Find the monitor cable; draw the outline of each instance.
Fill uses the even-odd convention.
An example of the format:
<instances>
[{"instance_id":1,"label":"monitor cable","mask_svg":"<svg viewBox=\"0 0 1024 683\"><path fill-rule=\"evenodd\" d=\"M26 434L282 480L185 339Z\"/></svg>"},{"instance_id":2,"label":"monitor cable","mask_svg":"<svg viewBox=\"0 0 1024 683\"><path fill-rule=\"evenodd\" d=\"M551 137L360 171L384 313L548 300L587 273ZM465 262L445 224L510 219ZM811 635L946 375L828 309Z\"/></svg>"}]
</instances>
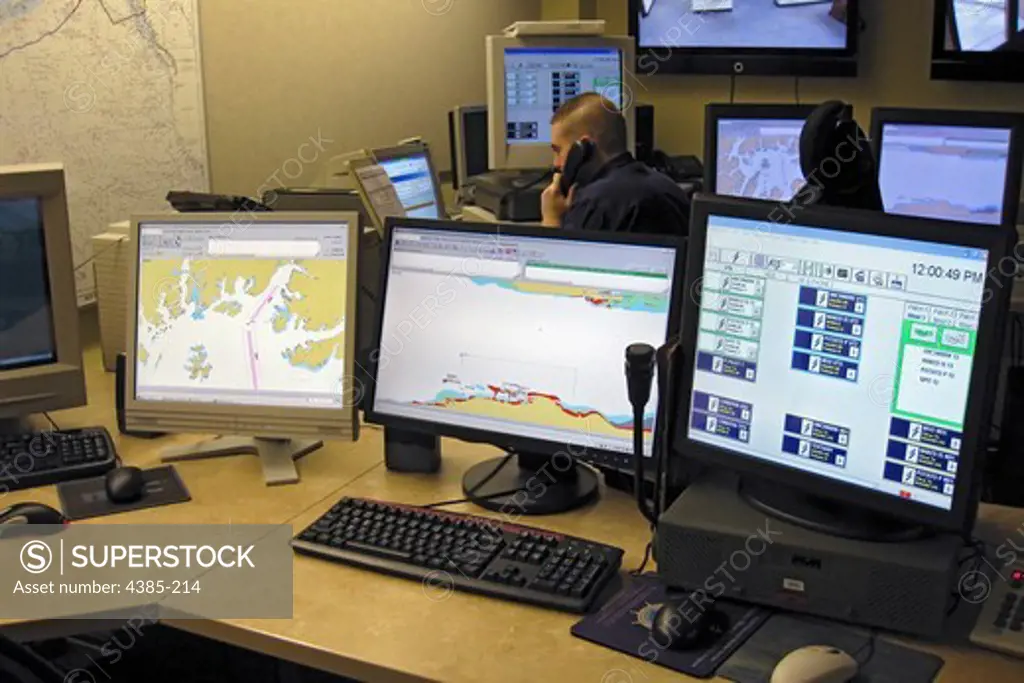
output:
<instances>
[{"instance_id":1,"label":"monitor cable","mask_svg":"<svg viewBox=\"0 0 1024 683\"><path fill-rule=\"evenodd\" d=\"M108 246L98 252L95 252L83 261L73 267L73 273L77 273L80 270L100 256L117 247L123 242L128 240L129 238L125 236L121 236L115 243Z\"/></svg>"}]
</instances>

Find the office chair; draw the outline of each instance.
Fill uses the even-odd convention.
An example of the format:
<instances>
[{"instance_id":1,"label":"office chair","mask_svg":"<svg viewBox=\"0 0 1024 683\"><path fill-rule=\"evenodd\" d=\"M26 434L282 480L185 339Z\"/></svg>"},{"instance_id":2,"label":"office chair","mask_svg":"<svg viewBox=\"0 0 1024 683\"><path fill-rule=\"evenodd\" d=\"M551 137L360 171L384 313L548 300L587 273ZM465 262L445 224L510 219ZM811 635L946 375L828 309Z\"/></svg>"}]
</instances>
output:
<instances>
[{"instance_id":1,"label":"office chair","mask_svg":"<svg viewBox=\"0 0 1024 683\"><path fill-rule=\"evenodd\" d=\"M14 683L64 683L65 675L31 650L5 637L0 634L0 681L10 681Z\"/></svg>"},{"instance_id":2,"label":"office chair","mask_svg":"<svg viewBox=\"0 0 1024 683\"><path fill-rule=\"evenodd\" d=\"M883 211L883 205L878 178L878 164L869 140L852 116L852 106L840 101L828 101L816 108L805 122L800 141L800 157L802 172L809 182L795 195L803 205L817 204L836 207Z\"/></svg>"}]
</instances>

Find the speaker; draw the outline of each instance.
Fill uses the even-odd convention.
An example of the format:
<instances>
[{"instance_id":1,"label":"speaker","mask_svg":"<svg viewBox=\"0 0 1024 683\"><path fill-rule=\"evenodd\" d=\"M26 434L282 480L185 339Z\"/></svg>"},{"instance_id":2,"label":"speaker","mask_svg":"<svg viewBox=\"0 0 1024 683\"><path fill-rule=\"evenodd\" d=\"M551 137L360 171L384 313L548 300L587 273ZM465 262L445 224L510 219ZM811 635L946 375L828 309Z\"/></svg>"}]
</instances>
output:
<instances>
[{"instance_id":1,"label":"speaker","mask_svg":"<svg viewBox=\"0 0 1024 683\"><path fill-rule=\"evenodd\" d=\"M129 431L126 427L125 411L126 397L126 353L119 353L116 358L115 371L115 406L118 431L123 435L146 439L157 438L166 434L158 432L147 432Z\"/></svg>"},{"instance_id":2,"label":"speaker","mask_svg":"<svg viewBox=\"0 0 1024 683\"><path fill-rule=\"evenodd\" d=\"M638 104L634 107L635 115L635 157L642 162L650 164L652 154L655 148L654 121L654 106L647 104Z\"/></svg>"}]
</instances>

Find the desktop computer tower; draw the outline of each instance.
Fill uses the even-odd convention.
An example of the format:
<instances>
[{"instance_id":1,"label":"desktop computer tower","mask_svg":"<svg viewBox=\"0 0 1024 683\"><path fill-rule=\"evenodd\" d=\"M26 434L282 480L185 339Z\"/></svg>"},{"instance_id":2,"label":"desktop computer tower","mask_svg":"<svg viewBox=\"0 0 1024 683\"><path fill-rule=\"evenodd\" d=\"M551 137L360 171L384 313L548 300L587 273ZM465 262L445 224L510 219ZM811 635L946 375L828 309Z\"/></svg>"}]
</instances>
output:
<instances>
[{"instance_id":1,"label":"desktop computer tower","mask_svg":"<svg viewBox=\"0 0 1024 683\"><path fill-rule=\"evenodd\" d=\"M703 592L707 599L726 598L914 635L936 637L942 632L952 591L956 592L957 558L964 542L956 535L937 535L904 542L869 542L837 537L788 523L757 510L741 497L735 476L701 479L690 485L660 518L654 548L660 577L668 586Z\"/></svg>"}]
</instances>

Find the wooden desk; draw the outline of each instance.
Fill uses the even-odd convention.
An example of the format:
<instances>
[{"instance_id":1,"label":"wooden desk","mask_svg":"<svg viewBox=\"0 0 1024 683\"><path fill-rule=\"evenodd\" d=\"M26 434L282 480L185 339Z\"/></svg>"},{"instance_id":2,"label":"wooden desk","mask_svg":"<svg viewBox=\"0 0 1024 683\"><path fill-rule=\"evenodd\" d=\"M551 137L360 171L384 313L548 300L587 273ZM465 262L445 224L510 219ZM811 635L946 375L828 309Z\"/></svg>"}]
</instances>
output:
<instances>
[{"instance_id":1,"label":"wooden desk","mask_svg":"<svg viewBox=\"0 0 1024 683\"><path fill-rule=\"evenodd\" d=\"M419 583L305 557L295 557L295 613L291 620L236 619L169 621L170 626L311 667L367 681L589 681L595 683L651 683L688 680L678 674L572 637L568 632L577 616L463 593L448 593ZM143 523L290 523L298 530L313 521L344 494L412 503L425 503L461 497L460 478L466 467L497 452L493 448L445 440L443 470L439 475L397 475L382 467L382 432L367 428L358 444L333 444L301 461L302 483L292 486L266 488L257 461L243 457L185 463L177 465L194 498L192 503L127 514L94 522ZM649 534L629 495L604 490L598 504L570 514L521 520L530 524L617 545L625 549L624 569L638 566ZM946 661L939 683L974 680L1001 681L1024 680L1024 662L962 645L956 647L906 643L941 655ZM90 406L54 415L61 427L103 423L113 431L112 377L99 372L99 353L89 350ZM1017 536L1024 512L985 507L979 532L996 544ZM155 464L156 450L167 440L147 441L119 438L118 446L128 464ZM55 491L50 488L10 494L4 502L30 499L56 503ZM456 510L502 517L470 506L452 506ZM85 625L73 622L60 624L64 631ZM5 622L24 634L26 623Z\"/></svg>"}]
</instances>

